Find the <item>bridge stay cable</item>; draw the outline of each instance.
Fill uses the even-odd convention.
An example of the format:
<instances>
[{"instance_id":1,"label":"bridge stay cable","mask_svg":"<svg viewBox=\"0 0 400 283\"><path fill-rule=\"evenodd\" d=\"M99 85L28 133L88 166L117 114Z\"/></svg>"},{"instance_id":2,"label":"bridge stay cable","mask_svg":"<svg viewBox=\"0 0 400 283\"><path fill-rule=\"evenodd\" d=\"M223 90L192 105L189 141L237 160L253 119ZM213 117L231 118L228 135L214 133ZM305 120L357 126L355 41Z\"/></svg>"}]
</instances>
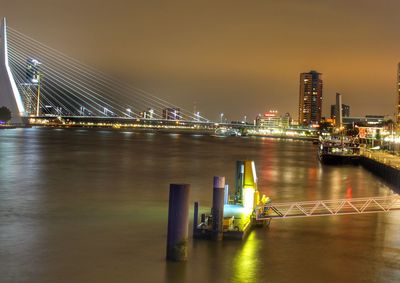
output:
<instances>
[{"instance_id":1,"label":"bridge stay cable","mask_svg":"<svg viewBox=\"0 0 400 283\"><path fill-rule=\"evenodd\" d=\"M67 62L66 61L66 63L67 63Z\"/></svg>"},{"instance_id":2,"label":"bridge stay cable","mask_svg":"<svg viewBox=\"0 0 400 283\"><path fill-rule=\"evenodd\" d=\"M104 97L100 95L94 91L87 88L81 86L78 80L75 80L71 77L63 76L61 72L51 67L51 63L47 63L42 69L45 74L50 74L48 78L45 77L45 81L47 86L48 86L53 90L52 93L57 93L57 90L62 90L68 94L68 96L74 96L78 105L83 103L85 105L85 98L87 101L87 105L90 105L90 107L96 109L98 113L102 113L102 107L107 106L111 109L117 109L118 106L113 105L111 101L105 102ZM11 48L10 49L10 55L14 62L12 64L16 68L20 68L19 66L23 65L24 61L24 56L14 55L19 53ZM94 105L98 106L100 108L95 108ZM89 106L85 106L88 108L89 110Z\"/></svg>"},{"instance_id":3,"label":"bridge stay cable","mask_svg":"<svg viewBox=\"0 0 400 283\"><path fill-rule=\"evenodd\" d=\"M35 95L31 88L27 89L28 82L25 76L28 60L35 59L42 64L38 66L43 78L41 93L43 93L41 105L45 102L50 106L57 109L61 108L70 114L82 116L81 109L92 112L101 117L109 117L107 110L114 116L128 118L139 118L139 112L153 109L152 117L155 119L162 118L161 112L167 108L179 109L178 119L183 120L201 122L209 122L206 118L191 112L159 98L149 93L113 78L94 68L82 63L11 28L8 28L9 38L10 59L13 73L17 78L18 86L26 99L34 100L33 95Z\"/></svg>"},{"instance_id":4,"label":"bridge stay cable","mask_svg":"<svg viewBox=\"0 0 400 283\"><path fill-rule=\"evenodd\" d=\"M64 86L62 84L60 84L60 87L63 88ZM60 78L56 77L56 79L58 79L58 81L60 81ZM103 102L104 105L104 102ZM23 59L23 58L22 58ZM22 61L23 61L23 60ZM72 93L73 94L73 93ZM120 107L121 108L121 107Z\"/></svg>"},{"instance_id":5,"label":"bridge stay cable","mask_svg":"<svg viewBox=\"0 0 400 283\"><path fill-rule=\"evenodd\" d=\"M126 83L119 80L111 77L98 70L97 70L90 66L85 64L81 63L75 59L68 56L58 51L39 42L13 29L13 31L20 36L25 37L34 42L40 46L40 50L47 48L46 54L50 52L56 53L57 57L63 57L67 58L66 63L75 62L79 68L83 67L94 72L96 78L100 74L103 80L107 80L111 82L115 88L115 82L118 82L117 86L124 86L125 88L129 88L130 91L134 90L137 94L144 95L147 97L151 97L155 101L160 101L166 105L170 107L176 107L176 105L172 104L145 91L126 84ZM197 116L204 120L205 117ZM193 117L192 113L190 113L189 116ZM23 39L24 43L27 39ZM182 109L185 111L187 110Z\"/></svg>"}]
</instances>

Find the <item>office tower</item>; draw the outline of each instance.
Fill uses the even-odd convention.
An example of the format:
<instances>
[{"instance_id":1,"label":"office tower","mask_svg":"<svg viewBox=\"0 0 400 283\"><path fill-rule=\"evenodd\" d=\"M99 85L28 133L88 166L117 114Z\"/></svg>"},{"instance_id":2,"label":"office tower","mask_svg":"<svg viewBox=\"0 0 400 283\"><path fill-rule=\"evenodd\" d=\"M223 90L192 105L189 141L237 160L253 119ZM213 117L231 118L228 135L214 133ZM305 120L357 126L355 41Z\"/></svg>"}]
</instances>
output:
<instances>
[{"instance_id":1,"label":"office tower","mask_svg":"<svg viewBox=\"0 0 400 283\"><path fill-rule=\"evenodd\" d=\"M342 117L350 117L350 106L345 104L342 104ZM331 105L330 117L333 119L337 118L336 117L336 104L332 104L334 105Z\"/></svg>"},{"instance_id":2,"label":"office tower","mask_svg":"<svg viewBox=\"0 0 400 283\"><path fill-rule=\"evenodd\" d=\"M299 125L309 126L313 124L317 124L321 121L322 105L322 97L323 83L321 78L322 74L315 71L310 71L309 73L300 73L300 81L299 104Z\"/></svg>"}]
</instances>

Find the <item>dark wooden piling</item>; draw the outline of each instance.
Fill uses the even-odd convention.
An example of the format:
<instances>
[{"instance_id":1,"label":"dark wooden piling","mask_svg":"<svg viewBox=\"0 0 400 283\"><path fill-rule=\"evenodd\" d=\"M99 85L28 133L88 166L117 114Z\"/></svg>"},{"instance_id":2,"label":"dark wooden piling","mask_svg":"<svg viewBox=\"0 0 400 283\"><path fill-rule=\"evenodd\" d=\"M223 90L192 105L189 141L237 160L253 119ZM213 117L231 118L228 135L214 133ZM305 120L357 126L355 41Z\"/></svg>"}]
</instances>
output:
<instances>
[{"instance_id":1,"label":"dark wooden piling","mask_svg":"<svg viewBox=\"0 0 400 283\"><path fill-rule=\"evenodd\" d=\"M223 236L223 219L224 199L225 181L225 177L219 177L215 176L213 184L213 195L212 218L212 239L217 240L222 240Z\"/></svg>"},{"instance_id":2,"label":"dark wooden piling","mask_svg":"<svg viewBox=\"0 0 400 283\"><path fill-rule=\"evenodd\" d=\"M193 227L193 236L195 237L196 233L197 235L198 220L199 202L195 202L194 205L194 210Z\"/></svg>"},{"instance_id":3,"label":"dark wooden piling","mask_svg":"<svg viewBox=\"0 0 400 283\"><path fill-rule=\"evenodd\" d=\"M185 261L187 258L188 227L189 225L189 197L190 185L186 184L170 184L169 201L168 223L167 246L167 252L166 259L173 261Z\"/></svg>"}]
</instances>

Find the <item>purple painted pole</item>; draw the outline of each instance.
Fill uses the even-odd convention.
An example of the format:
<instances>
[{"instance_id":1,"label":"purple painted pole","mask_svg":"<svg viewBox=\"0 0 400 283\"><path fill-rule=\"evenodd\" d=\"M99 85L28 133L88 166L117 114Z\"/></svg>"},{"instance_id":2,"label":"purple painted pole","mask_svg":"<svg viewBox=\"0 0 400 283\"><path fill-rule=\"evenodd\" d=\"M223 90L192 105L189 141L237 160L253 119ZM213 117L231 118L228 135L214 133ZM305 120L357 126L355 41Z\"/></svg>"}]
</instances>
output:
<instances>
[{"instance_id":1,"label":"purple painted pole","mask_svg":"<svg viewBox=\"0 0 400 283\"><path fill-rule=\"evenodd\" d=\"M187 258L188 227L189 225L189 198L190 184L170 184L169 201L168 226L167 243L167 252L166 259L173 261L185 261Z\"/></svg>"}]
</instances>

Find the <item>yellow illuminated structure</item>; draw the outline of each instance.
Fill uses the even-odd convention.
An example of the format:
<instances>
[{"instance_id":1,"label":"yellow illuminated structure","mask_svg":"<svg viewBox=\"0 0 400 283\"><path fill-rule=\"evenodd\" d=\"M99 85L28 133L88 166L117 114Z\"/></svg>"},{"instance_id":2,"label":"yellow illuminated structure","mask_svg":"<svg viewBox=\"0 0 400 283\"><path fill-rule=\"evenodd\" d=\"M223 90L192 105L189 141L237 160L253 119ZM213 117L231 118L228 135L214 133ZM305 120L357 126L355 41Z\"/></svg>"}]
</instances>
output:
<instances>
[{"instance_id":1,"label":"yellow illuminated structure","mask_svg":"<svg viewBox=\"0 0 400 283\"><path fill-rule=\"evenodd\" d=\"M258 204L258 199L257 178L256 174L254 161L247 160L243 162L244 170L243 182L242 195L242 204L246 211L251 212L252 212L256 204Z\"/></svg>"},{"instance_id":2,"label":"yellow illuminated structure","mask_svg":"<svg viewBox=\"0 0 400 283\"><path fill-rule=\"evenodd\" d=\"M244 161L237 161L236 188L234 202L229 204L224 204L224 218L226 223L225 226L229 227L232 218L234 220L233 226L234 230L239 231L247 230L251 222L251 216L254 210L259 203L259 192L257 186L257 178L254 161L248 160Z\"/></svg>"},{"instance_id":3,"label":"yellow illuminated structure","mask_svg":"<svg viewBox=\"0 0 400 283\"><path fill-rule=\"evenodd\" d=\"M271 201L268 197L264 196L260 199L257 183L257 177L254 160L246 160L244 161L237 161L236 166L236 177L235 192L229 196L229 186L225 186L223 210L223 219L216 224L221 224L222 231L224 239L244 239L248 234L252 227L256 225L267 223L267 221L262 222L255 222L255 215L266 215L268 212L264 209L260 211L260 207L264 207L267 203ZM216 232L215 223L217 216L202 214L200 223L198 220L198 205L196 203L194 213L194 224L193 237L206 239L213 238Z\"/></svg>"}]
</instances>

